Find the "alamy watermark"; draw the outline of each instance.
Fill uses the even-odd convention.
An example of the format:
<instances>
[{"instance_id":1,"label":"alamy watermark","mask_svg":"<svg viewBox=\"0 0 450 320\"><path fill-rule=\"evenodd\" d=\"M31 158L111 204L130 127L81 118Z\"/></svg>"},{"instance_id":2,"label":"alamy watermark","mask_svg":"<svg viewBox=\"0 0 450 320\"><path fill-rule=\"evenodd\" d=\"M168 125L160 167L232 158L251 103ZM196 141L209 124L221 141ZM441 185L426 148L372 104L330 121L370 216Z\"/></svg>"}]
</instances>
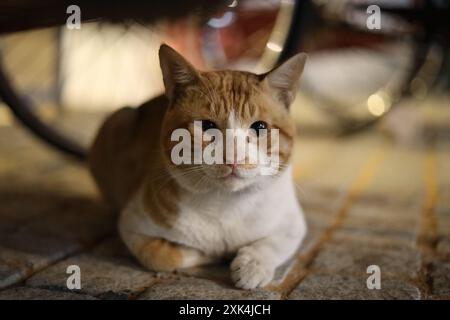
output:
<instances>
[{"instance_id":1,"label":"alamy watermark","mask_svg":"<svg viewBox=\"0 0 450 320\"><path fill-rule=\"evenodd\" d=\"M67 278L66 283L66 285L69 290L80 290L81 288L81 270L79 266L77 265L69 265L66 270L66 273L71 275Z\"/></svg>"},{"instance_id":2,"label":"alamy watermark","mask_svg":"<svg viewBox=\"0 0 450 320\"><path fill-rule=\"evenodd\" d=\"M69 265L66 269L66 273L70 275L66 281L66 285L69 290L81 290L81 268L77 265ZM367 274L370 274L366 281L366 285L369 290L381 290L381 268L377 265L369 265L366 270Z\"/></svg>"},{"instance_id":3,"label":"alamy watermark","mask_svg":"<svg viewBox=\"0 0 450 320\"><path fill-rule=\"evenodd\" d=\"M380 290L381 288L381 270L379 266L377 265L370 265L369 267L368 265L366 272L371 275L367 278L366 283L367 287L370 291L375 289Z\"/></svg>"},{"instance_id":4,"label":"alamy watermark","mask_svg":"<svg viewBox=\"0 0 450 320\"><path fill-rule=\"evenodd\" d=\"M369 16L366 20L366 25L369 30L381 30L381 8L377 5L368 5L366 12ZM69 5L66 9L66 13L69 15L66 21L66 27L71 30L77 29L81 29L81 8L77 5Z\"/></svg>"},{"instance_id":5,"label":"alamy watermark","mask_svg":"<svg viewBox=\"0 0 450 320\"><path fill-rule=\"evenodd\" d=\"M277 173L279 169L279 130L275 128L270 130L264 129L260 129L257 131L253 129L225 129L225 139L221 130L214 128L202 131L202 121L194 121L194 134L193 138L190 130L182 128L176 129L171 133L171 142L178 142L171 148L171 160L173 164L178 165L204 164L208 165L219 164L232 164L237 165L242 164L259 166L261 175L272 175Z\"/></svg>"},{"instance_id":6,"label":"alamy watermark","mask_svg":"<svg viewBox=\"0 0 450 320\"><path fill-rule=\"evenodd\" d=\"M71 5L67 7L66 12L69 15L66 21L66 27L71 30L76 29L81 29L81 10L79 6L77 5Z\"/></svg>"},{"instance_id":7,"label":"alamy watermark","mask_svg":"<svg viewBox=\"0 0 450 320\"><path fill-rule=\"evenodd\" d=\"M368 17L366 21L366 25L369 30L380 30L381 28L381 10L379 6L377 5L369 5L366 11L369 16Z\"/></svg>"}]
</instances>

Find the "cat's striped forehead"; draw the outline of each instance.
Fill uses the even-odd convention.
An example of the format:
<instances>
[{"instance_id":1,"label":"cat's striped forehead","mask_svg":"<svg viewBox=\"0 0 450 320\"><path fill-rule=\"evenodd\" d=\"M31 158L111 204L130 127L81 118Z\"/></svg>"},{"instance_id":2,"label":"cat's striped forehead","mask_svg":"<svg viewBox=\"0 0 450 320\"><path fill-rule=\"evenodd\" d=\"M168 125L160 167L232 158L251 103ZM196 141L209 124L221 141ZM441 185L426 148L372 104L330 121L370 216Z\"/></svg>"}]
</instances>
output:
<instances>
[{"instance_id":1,"label":"cat's striped forehead","mask_svg":"<svg viewBox=\"0 0 450 320\"><path fill-rule=\"evenodd\" d=\"M215 72L206 72L201 74L201 90L203 95L211 102L210 107L213 114L220 118L229 116L231 114L244 119L254 117L258 112L258 106L255 99L260 92L260 80L257 75L245 72L233 71L217 71Z\"/></svg>"}]
</instances>

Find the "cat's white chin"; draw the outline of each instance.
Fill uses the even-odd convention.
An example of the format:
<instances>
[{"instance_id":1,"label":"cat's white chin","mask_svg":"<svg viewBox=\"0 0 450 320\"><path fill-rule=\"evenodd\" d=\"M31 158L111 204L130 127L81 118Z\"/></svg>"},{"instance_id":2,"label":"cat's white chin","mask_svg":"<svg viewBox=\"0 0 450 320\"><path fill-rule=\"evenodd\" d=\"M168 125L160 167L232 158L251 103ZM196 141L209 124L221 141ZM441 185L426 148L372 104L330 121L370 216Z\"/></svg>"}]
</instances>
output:
<instances>
[{"instance_id":1,"label":"cat's white chin","mask_svg":"<svg viewBox=\"0 0 450 320\"><path fill-rule=\"evenodd\" d=\"M229 192L231 193L238 192L257 184L264 178L260 173L260 169L258 168L247 169L243 168L237 168L233 170L225 166L216 167L206 166L199 170L186 175L179 172L173 167L169 171L173 173L173 177L181 187L193 193L205 193L217 191Z\"/></svg>"},{"instance_id":2,"label":"cat's white chin","mask_svg":"<svg viewBox=\"0 0 450 320\"><path fill-rule=\"evenodd\" d=\"M256 183L259 176L259 171L261 171L256 168L250 169L241 168L237 168L234 170L226 166L222 166L214 169L205 168L205 174L210 182L216 189L225 191L230 192L236 192L244 189Z\"/></svg>"},{"instance_id":3,"label":"cat's white chin","mask_svg":"<svg viewBox=\"0 0 450 320\"><path fill-rule=\"evenodd\" d=\"M244 189L250 186L254 183L254 178L248 178L240 177L234 174L232 174L228 176L227 177L218 179L217 183L217 187L222 190L230 192L236 192Z\"/></svg>"}]
</instances>

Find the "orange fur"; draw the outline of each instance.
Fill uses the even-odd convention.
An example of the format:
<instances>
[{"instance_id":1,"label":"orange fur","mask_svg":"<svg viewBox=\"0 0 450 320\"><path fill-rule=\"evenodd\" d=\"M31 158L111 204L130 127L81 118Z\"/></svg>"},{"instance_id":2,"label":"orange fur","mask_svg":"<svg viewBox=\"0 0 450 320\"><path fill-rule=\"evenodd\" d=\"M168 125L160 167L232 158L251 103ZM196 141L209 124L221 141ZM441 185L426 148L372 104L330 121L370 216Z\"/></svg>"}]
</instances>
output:
<instances>
[{"instance_id":1,"label":"orange fur","mask_svg":"<svg viewBox=\"0 0 450 320\"><path fill-rule=\"evenodd\" d=\"M175 142L170 141L171 132L179 128L186 128L192 131L192 123L197 120L211 120L225 133L230 114L234 114L244 125L249 126L255 121L264 120L270 129L280 129L280 173L291 157L295 127L286 105L286 99L290 96L285 94L282 99L276 99L279 94L263 76L246 72L232 71L199 72L176 54L165 48L161 58L167 97L159 96L137 108L124 108L111 115L102 126L92 146L89 158L89 163L92 174L107 201L118 210L122 210L139 191L142 198L142 207L146 215L155 225L168 230L176 223L180 211L178 200L188 192L173 178L193 166L175 166L170 160L171 150ZM121 236L129 248L142 264L151 269L165 271L187 266L186 256L197 257L196 264L205 263L211 260L196 250L172 243L161 238L144 236L127 226L131 225L127 216L121 220ZM251 168L255 165L243 164L243 168ZM186 70L180 72L180 66ZM269 138L269 153L271 147Z\"/></svg>"}]
</instances>

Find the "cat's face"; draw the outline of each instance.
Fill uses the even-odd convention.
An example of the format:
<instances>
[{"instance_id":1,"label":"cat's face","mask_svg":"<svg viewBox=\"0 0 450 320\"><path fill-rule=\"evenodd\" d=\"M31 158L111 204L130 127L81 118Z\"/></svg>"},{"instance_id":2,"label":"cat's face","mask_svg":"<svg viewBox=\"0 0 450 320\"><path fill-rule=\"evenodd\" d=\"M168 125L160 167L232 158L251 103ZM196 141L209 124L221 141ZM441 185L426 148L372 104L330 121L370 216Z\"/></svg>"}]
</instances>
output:
<instances>
[{"instance_id":1,"label":"cat's face","mask_svg":"<svg viewBox=\"0 0 450 320\"><path fill-rule=\"evenodd\" d=\"M234 192L269 181L282 172L288 165L291 157L295 127L289 113L289 106L294 98L298 83L306 58L304 54L297 55L266 75L256 75L251 73L235 71L224 71L202 72L195 70L192 66L170 47L163 45L160 50L160 58L167 95L170 105L163 122L161 137L165 162L172 176L184 187L194 192L202 192L219 189L225 191ZM180 162L180 158L190 161Z\"/></svg>"}]
</instances>

